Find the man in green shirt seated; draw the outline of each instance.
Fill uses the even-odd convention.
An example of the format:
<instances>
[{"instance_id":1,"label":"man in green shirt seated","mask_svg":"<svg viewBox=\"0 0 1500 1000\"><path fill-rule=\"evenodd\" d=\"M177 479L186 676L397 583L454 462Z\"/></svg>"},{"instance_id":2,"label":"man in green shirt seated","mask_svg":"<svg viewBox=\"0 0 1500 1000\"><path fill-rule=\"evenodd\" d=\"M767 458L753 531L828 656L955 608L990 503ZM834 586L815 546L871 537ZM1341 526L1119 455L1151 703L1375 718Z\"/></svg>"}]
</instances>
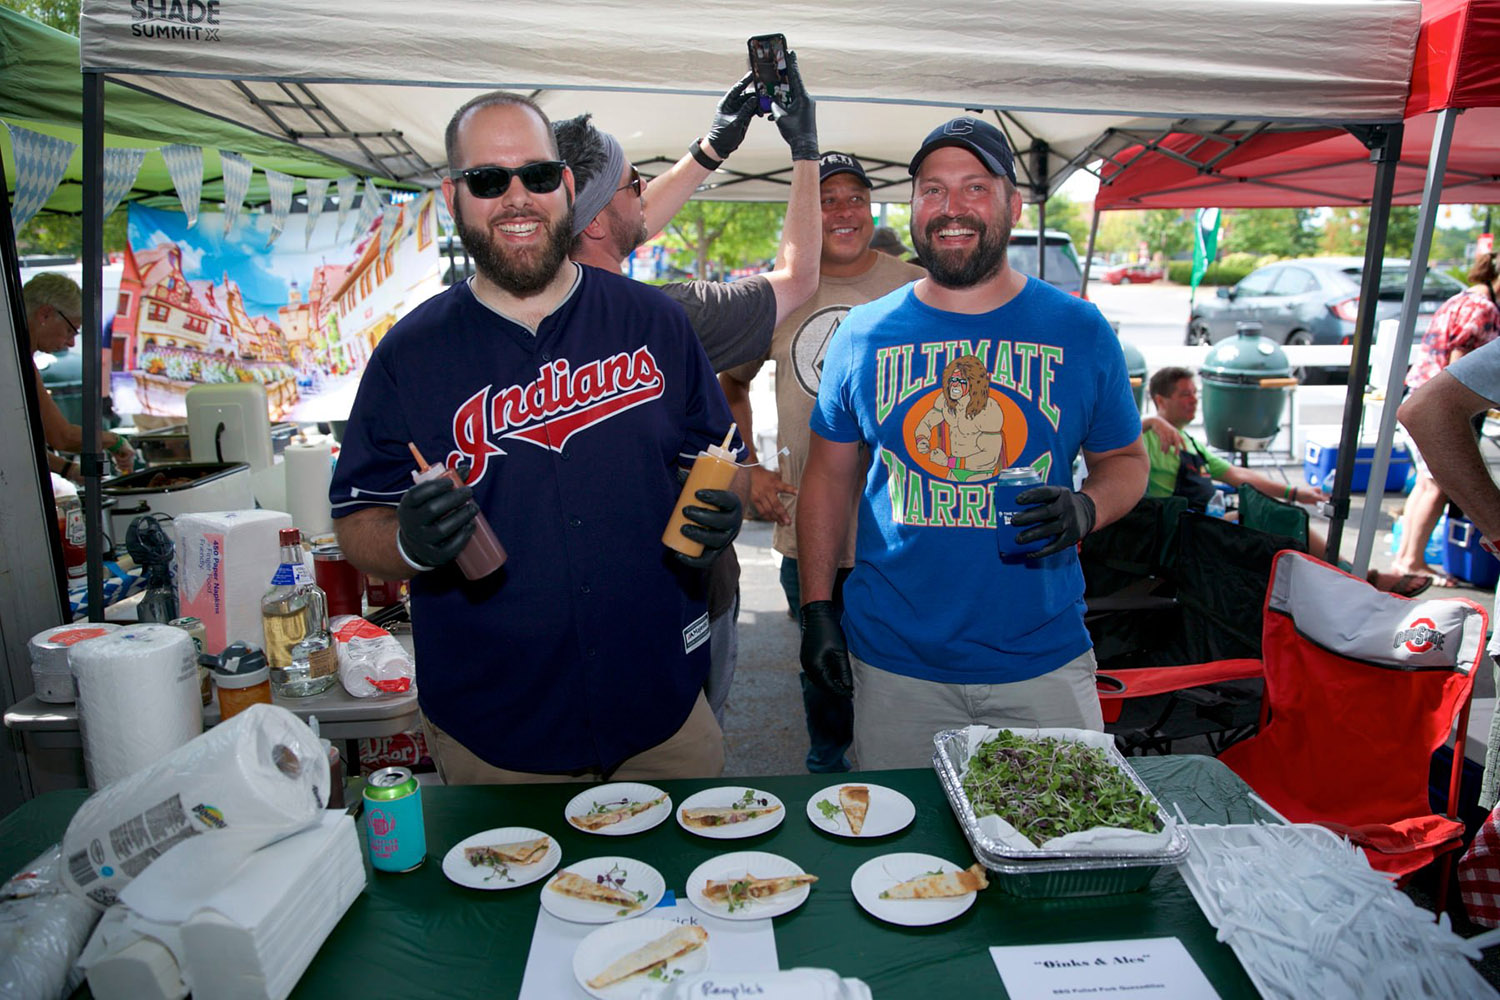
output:
<instances>
[{"instance_id":1,"label":"man in green shirt seated","mask_svg":"<svg viewBox=\"0 0 1500 1000\"><path fill-rule=\"evenodd\" d=\"M1263 474L1232 464L1210 451L1185 429L1196 415L1198 399L1194 373L1187 368L1172 366L1155 371L1147 388L1158 415L1143 418L1143 440L1150 465L1146 496L1161 497L1176 495L1186 498L1191 509L1203 512L1216 491L1215 480L1237 486L1246 485L1277 501L1309 504L1329 499L1328 494L1314 487L1276 481ZM1371 570L1368 578L1378 589L1414 597L1431 585L1431 577L1418 574L1396 574ZM1326 548L1322 533L1308 529L1308 553L1323 560Z\"/></svg>"}]
</instances>

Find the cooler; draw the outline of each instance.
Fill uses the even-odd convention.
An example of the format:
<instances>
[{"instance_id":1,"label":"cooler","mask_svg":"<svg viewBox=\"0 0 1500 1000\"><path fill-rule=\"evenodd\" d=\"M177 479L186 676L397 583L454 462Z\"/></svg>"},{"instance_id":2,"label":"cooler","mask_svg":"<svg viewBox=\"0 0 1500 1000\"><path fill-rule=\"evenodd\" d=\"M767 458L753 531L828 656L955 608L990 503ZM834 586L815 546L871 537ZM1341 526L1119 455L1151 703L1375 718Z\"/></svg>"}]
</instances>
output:
<instances>
[{"instance_id":1,"label":"cooler","mask_svg":"<svg viewBox=\"0 0 1500 1000\"><path fill-rule=\"evenodd\" d=\"M1309 436L1305 443L1304 466L1304 478L1309 485L1331 492L1340 450L1337 443L1330 444L1318 441ZM1386 493L1399 493L1404 489L1411 463L1410 455L1404 445L1394 444L1389 464L1384 487ZM1367 490L1375 445L1361 445L1357 450L1350 488L1350 493L1363 493Z\"/></svg>"},{"instance_id":2,"label":"cooler","mask_svg":"<svg viewBox=\"0 0 1500 1000\"><path fill-rule=\"evenodd\" d=\"M1500 561L1480 546L1480 533L1466 517L1456 517L1451 512L1448 516L1448 530L1442 556L1442 564L1445 572L1470 583L1480 589L1493 588L1500 579Z\"/></svg>"}]
</instances>

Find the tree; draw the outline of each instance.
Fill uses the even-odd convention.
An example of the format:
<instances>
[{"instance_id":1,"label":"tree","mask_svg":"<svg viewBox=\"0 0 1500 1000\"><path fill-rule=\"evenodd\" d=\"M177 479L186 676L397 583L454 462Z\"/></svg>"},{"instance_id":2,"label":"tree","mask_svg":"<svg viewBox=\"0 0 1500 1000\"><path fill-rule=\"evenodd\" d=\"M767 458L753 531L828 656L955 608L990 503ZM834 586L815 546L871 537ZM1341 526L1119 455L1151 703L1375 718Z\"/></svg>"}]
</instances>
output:
<instances>
[{"instance_id":1,"label":"tree","mask_svg":"<svg viewBox=\"0 0 1500 1000\"><path fill-rule=\"evenodd\" d=\"M773 258L778 246L786 207L784 203L719 202L695 200L684 206L669 223L665 231L667 247L691 256L695 277L702 278Z\"/></svg>"},{"instance_id":2,"label":"tree","mask_svg":"<svg viewBox=\"0 0 1500 1000\"><path fill-rule=\"evenodd\" d=\"M1192 248L1193 235L1192 212L1173 209L1156 209L1141 212L1137 228L1140 240L1147 244L1153 253L1159 253L1166 258Z\"/></svg>"},{"instance_id":3,"label":"tree","mask_svg":"<svg viewBox=\"0 0 1500 1000\"><path fill-rule=\"evenodd\" d=\"M1317 251L1319 235L1313 221L1313 210L1304 208L1263 208L1225 211L1221 229L1220 254L1237 252L1284 257L1309 256Z\"/></svg>"},{"instance_id":4,"label":"tree","mask_svg":"<svg viewBox=\"0 0 1500 1000\"><path fill-rule=\"evenodd\" d=\"M1363 256L1369 226L1369 209L1361 207L1332 208L1324 226L1321 248L1325 254ZM1414 246L1418 217L1418 208L1414 206L1392 206L1388 223L1384 254L1393 257L1409 257Z\"/></svg>"},{"instance_id":5,"label":"tree","mask_svg":"<svg viewBox=\"0 0 1500 1000\"><path fill-rule=\"evenodd\" d=\"M81 0L0 0L0 5L55 29L78 36Z\"/></svg>"}]
</instances>

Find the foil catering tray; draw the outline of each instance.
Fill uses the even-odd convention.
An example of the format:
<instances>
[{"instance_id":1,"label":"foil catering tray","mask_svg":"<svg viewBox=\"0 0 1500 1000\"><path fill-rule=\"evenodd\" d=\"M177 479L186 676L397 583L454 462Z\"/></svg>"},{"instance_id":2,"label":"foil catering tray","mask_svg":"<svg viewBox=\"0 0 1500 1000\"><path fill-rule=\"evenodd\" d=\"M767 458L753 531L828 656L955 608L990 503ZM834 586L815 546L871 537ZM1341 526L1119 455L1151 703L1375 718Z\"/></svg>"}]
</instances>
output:
<instances>
[{"instance_id":1,"label":"foil catering tray","mask_svg":"<svg viewBox=\"0 0 1500 1000\"><path fill-rule=\"evenodd\" d=\"M993 874L992 880L1006 893L1027 898L1046 898L1103 895L1143 889L1161 867L1180 864L1188 856L1189 844L1183 831L1170 821L1159 802L1114 747L1105 749L1106 756L1152 804L1160 829L1172 825L1173 833L1163 848L1133 853L1104 853L1048 849L1020 852L994 839L982 829L960 779L968 758L966 730L942 731L934 735L934 769L976 860Z\"/></svg>"}]
</instances>

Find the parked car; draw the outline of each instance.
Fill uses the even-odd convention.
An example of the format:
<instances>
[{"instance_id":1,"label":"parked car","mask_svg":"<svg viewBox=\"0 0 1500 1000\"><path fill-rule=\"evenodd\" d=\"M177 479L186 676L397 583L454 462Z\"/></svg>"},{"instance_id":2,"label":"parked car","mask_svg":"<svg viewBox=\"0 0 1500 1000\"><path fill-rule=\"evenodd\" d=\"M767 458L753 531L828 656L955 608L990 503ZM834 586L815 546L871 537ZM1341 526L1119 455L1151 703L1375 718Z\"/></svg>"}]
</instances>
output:
<instances>
[{"instance_id":1,"label":"parked car","mask_svg":"<svg viewBox=\"0 0 1500 1000\"><path fill-rule=\"evenodd\" d=\"M1293 345L1351 344L1357 315L1364 260L1356 257L1325 257L1281 261L1256 269L1234 286L1218 288L1215 297L1200 297L1192 308L1185 337L1187 345L1218 342L1233 335L1239 322L1261 322L1263 335L1278 343ZM1378 294L1376 321L1399 316L1410 264L1408 260L1388 257L1384 262ZM1438 306L1463 289L1462 283L1429 267L1423 283L1414 336L1420 339ZM1346 367L1304 370L1304 381L1347 378Z\"/></svg>"},{"instance_id":2,"label":"parked car","mask_svg":"<svg viewBox=\"0 0 1500 1000\"><path fill-rule=\"evenodd\" d=\"M1118 285L1123 282L1134 283L1149 283L1159 281L1165 278L1165 269L1145 262L1139 262L1119 266L1105 270L1102 274L1102 279L1113 285Z\"/></svg>"},{"instance_id":3,"label":"parked car","mask_svg":"<svg viewBox=\"0 0 1500 1000\"><path fill-rule=\"evenodd\" d=\"M1045 239L1045 281L1071 295L1079 296L1082 286L1082 270L1070 235L1064 231L1048 230ZM1010 266L1023 273L1032 276L1037 275L1038 247L1038 234L1036 230L1017 229L1011 232L1007 254Z\"/></svg>"}]
</instances>

